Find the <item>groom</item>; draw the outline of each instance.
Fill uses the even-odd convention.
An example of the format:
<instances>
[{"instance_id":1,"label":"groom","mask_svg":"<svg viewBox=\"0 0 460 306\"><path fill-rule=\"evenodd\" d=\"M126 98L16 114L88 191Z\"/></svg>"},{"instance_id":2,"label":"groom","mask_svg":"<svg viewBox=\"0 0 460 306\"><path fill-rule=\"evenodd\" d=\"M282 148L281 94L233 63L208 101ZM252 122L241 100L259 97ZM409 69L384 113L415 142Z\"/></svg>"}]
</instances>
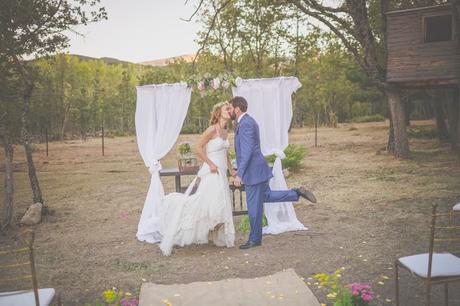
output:
<instances>
[{"instance_id":1,"label":"groom","mask_svg":"<svg viewBox=\"0 0 460 306\"><path fill-rule=\"evenodd\" d=\"M248 105L246 100L243 97L237 96L230 100L232 106L231 112L231 118L238 121L235 133L235 146L237 161L237 174L234 181L235 186L239 187L243 182L245 186L249 218L251 230L248 241L244 244L240 246L240 249L247 249L261 245L262 235L263 202L298 202L300 195L311 202L316 203L316 199L314 195L303 187L280 191L272 191L269 186L269 180L273 177L272 172L261 152L259 128L257 122L250 116L246 113Z\"/></svg>"}]
</instances>

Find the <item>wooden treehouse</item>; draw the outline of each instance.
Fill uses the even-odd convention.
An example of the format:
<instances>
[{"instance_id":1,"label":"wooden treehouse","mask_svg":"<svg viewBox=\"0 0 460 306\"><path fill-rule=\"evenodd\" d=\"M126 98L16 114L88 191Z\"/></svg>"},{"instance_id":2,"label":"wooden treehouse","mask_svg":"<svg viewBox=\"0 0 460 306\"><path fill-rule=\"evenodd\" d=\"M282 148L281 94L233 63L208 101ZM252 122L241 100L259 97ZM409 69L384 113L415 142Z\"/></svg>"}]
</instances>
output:
<instances>
[{"instance_id":1,"label":"wooden treehouse","mask_svg":"<svg viewBox=\"0 0 460 306\"><path fill-rule=\"evenodd\" d=\"M387 16L387 82L407 88L412 87L435 87L445 85L458 86L460 82L460 34L458 30L459 26L454 13L453 5L448 3L434 6L388 12ZM457 12L459 7L457 3Z\"/></svg>"}]
</instances>

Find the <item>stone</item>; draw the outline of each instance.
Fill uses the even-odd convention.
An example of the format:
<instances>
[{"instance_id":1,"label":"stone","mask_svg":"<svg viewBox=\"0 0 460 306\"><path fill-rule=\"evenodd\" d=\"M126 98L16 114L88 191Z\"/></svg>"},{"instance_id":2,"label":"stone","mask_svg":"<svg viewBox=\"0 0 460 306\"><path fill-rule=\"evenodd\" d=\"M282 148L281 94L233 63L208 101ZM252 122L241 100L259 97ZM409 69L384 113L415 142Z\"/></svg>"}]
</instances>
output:
<instances>
[{"instance_id":1,"label":"stone","mask_svg":"<svg viewBox=\"0 0 460 306\"><path fill-rule=\"evenodd\" d=\"M290 171L286 168L287 169L283 169L284 178L285 177L289 177L290 173Z\"/></svg>"},{"instance_id":2,"label":"stone","mask_svg":"<svg viewBox=\"0 0 460 306\"><path fill-rule=\"evenodd\" d=\"M34 225L40 223L41 219L42 213L43 204L38 202L33 204L32 204L26 212L20 221L21 224L28 225Z\"/></svg>"}]
</instances>

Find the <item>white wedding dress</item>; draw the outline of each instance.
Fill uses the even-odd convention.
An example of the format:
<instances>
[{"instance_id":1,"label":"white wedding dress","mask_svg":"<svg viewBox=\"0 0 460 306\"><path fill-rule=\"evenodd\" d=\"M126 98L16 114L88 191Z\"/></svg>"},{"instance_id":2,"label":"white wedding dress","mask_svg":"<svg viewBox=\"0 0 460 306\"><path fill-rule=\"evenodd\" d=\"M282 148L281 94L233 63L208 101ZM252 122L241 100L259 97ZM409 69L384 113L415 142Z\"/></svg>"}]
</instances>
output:
<instances>
[{"instance_id":1,"label":"white wedding dress","mask_svg":"<svg viewBox=\"0 0 460 306\"><path fill-rule=\"evenodd\" d=\"M208 158L215 163L218 168L218 173L211 173L208 164L204 163L197 176L200 180L196 193L191 195L178 193L172 193L165 196L162 205L163 236L160 244L160 248L164 255L169 256L174 245L181 246L193 244L206 244L211 240L215 245L219 246L234 247L235 231L233 221L229 184L227 177L227 152L229 145L228 140L220 137L212 138L208 143L206 150ZM189 191L196 180L196 178L188 189Z\"/></svg>"}]
</instances>

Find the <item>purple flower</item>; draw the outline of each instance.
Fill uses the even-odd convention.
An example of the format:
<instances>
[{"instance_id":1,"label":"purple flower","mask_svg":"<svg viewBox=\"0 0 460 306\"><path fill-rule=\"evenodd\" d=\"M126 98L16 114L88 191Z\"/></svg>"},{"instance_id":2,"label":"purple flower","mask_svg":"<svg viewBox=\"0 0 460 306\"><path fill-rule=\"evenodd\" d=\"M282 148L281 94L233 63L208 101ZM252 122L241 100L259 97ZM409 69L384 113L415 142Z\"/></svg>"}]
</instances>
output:
<instances>
[{"instance_id":1,"label":"purple flower","mask_svg":"<svg viewBox=\"0 0 460 306\"><path fill-rule=\"evenodd\" d=\"M129 299L130 298L125 298L120 301L121 306L138 306L139 302L137 298Z\"/></svg>"}]
</instances>

